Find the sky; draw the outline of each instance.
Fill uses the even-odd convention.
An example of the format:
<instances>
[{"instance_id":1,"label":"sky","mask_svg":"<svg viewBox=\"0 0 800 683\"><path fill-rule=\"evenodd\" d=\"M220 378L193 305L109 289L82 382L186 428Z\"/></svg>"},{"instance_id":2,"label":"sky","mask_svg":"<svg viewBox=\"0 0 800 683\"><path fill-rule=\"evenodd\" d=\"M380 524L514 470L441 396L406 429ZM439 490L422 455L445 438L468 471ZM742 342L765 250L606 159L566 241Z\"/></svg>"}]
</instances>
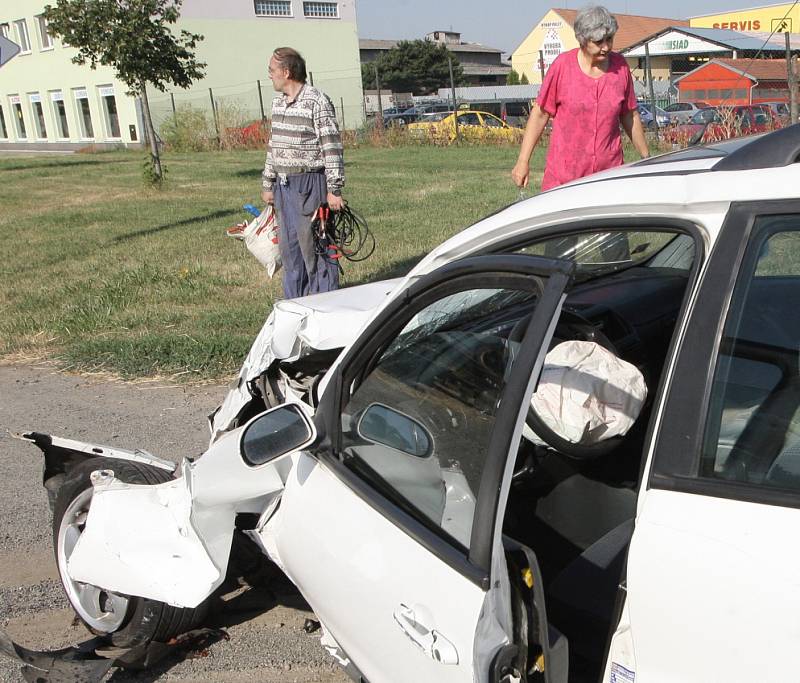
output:
<instances>
[{"instance_id":1,"label":"sky","mask_svg":"<svg viewBox=\"0 0 800 683\"><path fill-rule=\"evenodd\" d=\"M480 43L506 51L509 56L551 7L563 7L577 9L587 4L589 0L556 1L536 0L356 0L359 37L378 39L410 39L421 38L432 30L453 30L461 33L463 41ZM684 19L696 15L722 12L777 3L777 0L673 0L669 3L638 0L595 0L594 4L603 4L612 12Z\"/></svg>"}]
</instances>

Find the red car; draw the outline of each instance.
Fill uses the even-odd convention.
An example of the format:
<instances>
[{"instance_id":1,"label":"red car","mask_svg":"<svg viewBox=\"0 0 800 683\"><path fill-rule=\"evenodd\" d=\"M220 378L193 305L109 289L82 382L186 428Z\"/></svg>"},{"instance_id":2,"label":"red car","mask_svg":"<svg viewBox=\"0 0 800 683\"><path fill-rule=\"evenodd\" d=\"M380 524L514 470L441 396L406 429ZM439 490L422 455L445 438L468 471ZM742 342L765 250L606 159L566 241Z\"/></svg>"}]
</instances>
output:
<instances>
[{"instance_id":1,"label":"red car","mask_svg":"<svg viewBox=\"0 0 800 683\"><path fill-rule=\"evenodd\" d=\"M773 115L769 108L758 105L737 105L705 108L696 112L689 123L679 125L665 131L665 141L683 145L717 142L722 140L765 132L779 128L783 125L779 117Z\"/></svg>"}]
</instances>

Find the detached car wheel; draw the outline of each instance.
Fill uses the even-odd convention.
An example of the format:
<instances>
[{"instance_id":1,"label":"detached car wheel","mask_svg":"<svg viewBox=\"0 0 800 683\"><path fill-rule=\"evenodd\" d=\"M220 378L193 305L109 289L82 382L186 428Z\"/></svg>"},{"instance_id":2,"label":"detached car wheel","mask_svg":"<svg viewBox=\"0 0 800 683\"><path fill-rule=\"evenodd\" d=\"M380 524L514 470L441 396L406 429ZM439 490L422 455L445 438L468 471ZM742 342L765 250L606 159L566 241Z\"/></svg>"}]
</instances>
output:
<instances>
[{"instance_id":1,"label":"detached car wheel","mask_svg":"<svg viewBox=\"0 0 800 683\"><path fill-rule=\"evenodd\" d=\"M208 600L191 609L173 607L159 601L107 591L100 587L72 580L67 572L67 563L84 529L93 494L90 476L94 470L111 469L119 480L133 484L160 484L173 478L169 472L145 464L106 458L93 458L73 468L56 494L53 517L54 551L61 581L72 607L90 631L99 636L104 636L116 647L128 648L146 644L152 641L165 642L173 637L189 630L201 620L207 611Z\"/></svg>"}]
</instances>

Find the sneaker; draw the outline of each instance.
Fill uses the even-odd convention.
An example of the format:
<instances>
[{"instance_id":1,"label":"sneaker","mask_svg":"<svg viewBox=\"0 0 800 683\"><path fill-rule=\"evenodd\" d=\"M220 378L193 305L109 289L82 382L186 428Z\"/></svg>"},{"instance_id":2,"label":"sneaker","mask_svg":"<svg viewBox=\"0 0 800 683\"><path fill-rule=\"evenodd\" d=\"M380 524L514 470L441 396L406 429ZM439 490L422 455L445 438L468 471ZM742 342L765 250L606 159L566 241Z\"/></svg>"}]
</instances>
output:
<instances>
[{"instance_id":1,"label":"sneaker","mask_svg":"<svg viewBox=\"0 0 800 683\"><path fill-rule=\"evenodd\" d=\"M235 239L244 240L244 231L248 224L247 222L237 223L235 226L226 229L226 235Z\"/></svg>"}]
</instances>

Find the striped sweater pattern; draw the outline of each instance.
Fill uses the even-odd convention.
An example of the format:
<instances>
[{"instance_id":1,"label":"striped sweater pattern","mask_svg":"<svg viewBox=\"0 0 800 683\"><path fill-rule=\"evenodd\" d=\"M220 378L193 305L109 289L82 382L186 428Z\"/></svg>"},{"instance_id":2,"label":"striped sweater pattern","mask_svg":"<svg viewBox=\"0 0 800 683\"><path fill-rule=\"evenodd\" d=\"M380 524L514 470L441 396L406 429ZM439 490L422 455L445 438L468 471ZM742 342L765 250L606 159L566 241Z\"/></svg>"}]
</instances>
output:
<instances>
[{"instance_id":1,"label":"striped sweater pattern","mask_svg":"<svg viewBox=\"0 0 800 683\"><path fill-rule=\"evenodd\" d=\"M324 169L328 191L340 191L344 184L343 146L334 107L329 97L315 87L305 84L294 101L289 101L285 94L281 93L275 97L272 104L271 130L262 182L264 190L272 190L278 175L312 171Z\"/></svg>"}]
</instances>

